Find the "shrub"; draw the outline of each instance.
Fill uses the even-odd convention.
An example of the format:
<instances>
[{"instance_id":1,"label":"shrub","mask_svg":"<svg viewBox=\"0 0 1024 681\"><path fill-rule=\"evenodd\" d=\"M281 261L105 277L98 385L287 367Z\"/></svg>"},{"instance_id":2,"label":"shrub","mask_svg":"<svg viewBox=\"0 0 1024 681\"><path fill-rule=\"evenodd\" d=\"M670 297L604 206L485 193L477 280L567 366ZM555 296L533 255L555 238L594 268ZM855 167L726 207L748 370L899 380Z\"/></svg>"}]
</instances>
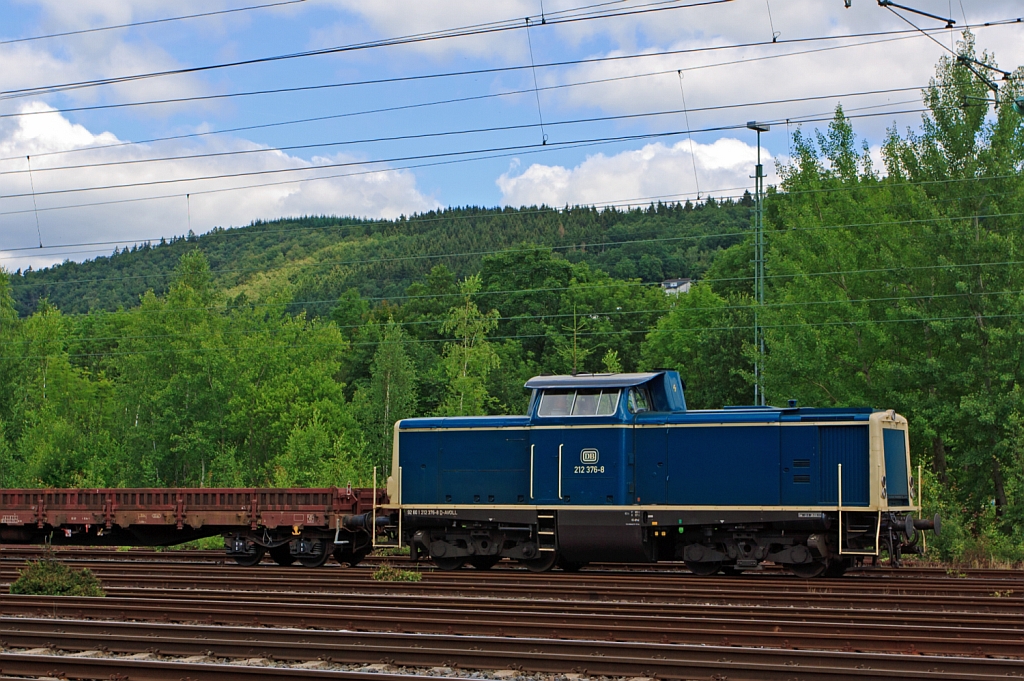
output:
<instances>
[{"instance_id":1,"label":"shrub","mask_svg":"<svg viewBox=\"0 0 1024 681\"><path fill-rule=\"evenodd\" d=\"M51 553L36 561L30 561L19 573L19 578L10 585L10 594L62 596L82 596L101 597L106 595L98 578L87 567L77 572L60 562Z\"/></svg>"},{"instance_id":2,"label":"shrub","mask_svg":"<svg viewBox=\"0 0 1024 681\"><path fill-rule=\"evenodd\" d=\"M421 573L414 571L402 570L386 562L382 562L373 573L373 580L378 581L403 582L416 582L421 581L422 577Z\"/></svg>"}]
</instances>

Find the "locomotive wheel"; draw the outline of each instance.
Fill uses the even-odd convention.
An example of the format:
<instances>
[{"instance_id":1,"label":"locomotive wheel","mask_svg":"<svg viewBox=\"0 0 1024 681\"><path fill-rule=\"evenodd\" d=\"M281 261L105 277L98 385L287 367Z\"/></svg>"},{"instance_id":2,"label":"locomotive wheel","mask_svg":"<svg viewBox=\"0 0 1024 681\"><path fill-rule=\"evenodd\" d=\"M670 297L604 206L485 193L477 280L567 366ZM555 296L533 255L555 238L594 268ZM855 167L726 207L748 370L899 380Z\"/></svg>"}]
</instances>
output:
<instances>
[{"instance_id":1,"label":"locomotive wheel","mask_svg":"<svg viewBox=\"0 0 1024 681\"><path fill-rule=\"evenodd\" d=\"M479 570L489 570L501 560L500 555L495 555L491 556L478 556L467 559L468 564Z\"/></svg>"},{"instance_id":2,"label":"locomotive wheel","mask_svg":"<svg viewBox=\"0 0 1024 681\"><path fill-rule=\"evenodd\" d=\"M684 561L686 566L694 575L701 576L708 576L716 574L721 569L722 565L721 561L700 562L690 561Z\"/></svg>"},{"instance_id":3,"label":"locomotive wheel","mask_svg":"<svg viewBox=\"0 0 1024 681\"><path fill-rule=\"evenodd\" d=\"M520 563L526 567L529 571L537 573L545 572L550 570L554 567L558 560L557 553L553 551L543 552L536 558L529 560L521 560Z\"/></svg>"},{"instance_id":4,"label":"locomotive wheel","mask_svg":"<svg viewBox=\"0 0 1024 681\"><path fill-rule=\"evenodd\" d=\"M849 559L832 559L824 572L824 576L829 577L841 577L846 571L850 567L850 563Z\"/></svg>"},{"instance_id":5,"label":"locomotive wheel","mask_svg":"<svg viewBox=\"0 0 1024 681\"><path fill-rule=\"evenodd\" d=\"M254 552L250 554L232 556L238 565L245 567L250 567L259 564L263 557L266 551L264 546L257 544L253 546Z\"/></svg>"},{"instance_id":6,"label":"locomotive wheel","mask_svg":"<svg viewBox=\"0 0 1024 681\"><path fill-rule=\"evenodd\" d=\"M824 561L815 561L810 563L794 564L788 564L786 567L799 577L807 579L817 577L826 572L827 566Z\"/></svg>"},{"instance_id":7,"label":"locomotive wheel","mask_svg":"<svg viewBox=\"0 0 1024 681\"><path fill-rule=\"evenodd\" d=\"M323 566L331 556L327 540L321 540L319 543L322 550L320 553L312 556L302 556L298 557L300 564L308 568L315 568Z\"/></svg>"},{"instance_id":8,"label":"locomotive wheel","mask_svg":"<svg viewBox=\"0 0 1024 681\"><path fill-rule=\"evenodd\" d=\"M462 557L451 557L447 558L443 557L432 557L431 559L440 570L447 571L457 570L463 566L466 561L466 559Z\"/></svg>"},{"instance_id":9,"label":"locomotive wheel","mask_svg":"<svg viewBox=\"0 0 1024 681\"><path fill-rule=\"evenodd\" d=\"M288 566L294 563L296 559L290 552L289 544L287 543L271 548L269 551L271 557L276 564L280 566Z\"/></svg>"}]
</instances>

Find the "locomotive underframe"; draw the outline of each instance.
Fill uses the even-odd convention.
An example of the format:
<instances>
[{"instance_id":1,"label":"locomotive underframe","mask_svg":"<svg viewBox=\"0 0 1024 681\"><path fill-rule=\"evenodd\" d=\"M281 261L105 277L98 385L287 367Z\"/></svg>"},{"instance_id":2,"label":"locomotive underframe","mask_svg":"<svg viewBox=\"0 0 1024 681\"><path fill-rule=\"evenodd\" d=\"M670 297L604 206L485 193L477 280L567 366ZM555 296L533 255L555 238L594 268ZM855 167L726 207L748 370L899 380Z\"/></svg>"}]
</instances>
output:
<instances>
[{"instance_id":1,"label":"locomotive underframe","mask_svg":"<svg viewBox=\"0 0 1024 681\"><path fill-rule=\"evenodd\" d=\"M637 562L684 561L695 574L756 569L765 561L785 565L800 576L837 575L869 556L876 561L884 555L894 566L899 564L903 553L917 553L920 534L909 511L842 511L842 539L838 511L667 511L663 509L575 510L404 509L402 531L403 541L409 544L412 560L429 557L443 569L455 569L466 563L485 569L502 558L519 561L532 569L549 569L556 564L571 570L591 562ZM546 531L545 518L553 519Z\"/></svg>"}]
</instances>

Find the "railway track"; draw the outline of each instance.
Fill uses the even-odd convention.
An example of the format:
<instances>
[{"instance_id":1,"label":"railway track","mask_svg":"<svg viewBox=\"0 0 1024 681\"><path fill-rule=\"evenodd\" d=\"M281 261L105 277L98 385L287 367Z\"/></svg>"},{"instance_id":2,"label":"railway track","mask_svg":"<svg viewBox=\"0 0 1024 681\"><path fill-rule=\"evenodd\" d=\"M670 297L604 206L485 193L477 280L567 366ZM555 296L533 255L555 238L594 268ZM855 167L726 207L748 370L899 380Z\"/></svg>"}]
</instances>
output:
<instances>
[{"instance_id":1,"label":"railway track","mask_svg":"<svg viewBox=\"0 0 1024 681\"><path fill-rule=\"evenodd\" d=\"M1020 659L866 653L819 650L789 650L769 648L508 637L475 635L471 636L338 631L334 630L258 629L243 627L15 618L1 618L0 633L7 648L23 649L58 648L63 651L100 651L119 654L204 655L213 658L357 663L372 659L386 660L390 665L429 667L449 664L456 658L461 666L488 669L508 668L511 660L518 669L535 672L577 673L620 677L638 674L669 679L691 679L717 674L732 679L794 679L830 679L834 681L895 676L907 679L1003 679L1024 673Z\"/></svg>"},{"instance_id":2,"label":"railway track","mask_svg":"<svg viewBox=\"0 0 1024 681\"><path fill-rule=\"evenodd\" d=\"M152 566L143 564L99 564L68 561L73 566L88 565L107 587L185 590L216 583L217 588L249 592L302 591L309 594L358 592L378 594L399 593L414 595L474 595L495 598L674 603L756 604L762 606L791 606L796 602L820 608L841 608L849 605L917 610L986 612L991 614L1024 612L1024 580L972 580L968 579L890 580L850 577L828 580L801 580L788 576L722 577L702 578L661 573L614 575L595 573L551 573L540 575L514 570L481 572L469 569L454 572L426 571L421 582L390 583L373 581L371 569L307 570L266 566L256 569L235 566L189 565ZM0 565L0 583L16 579L16 565Z\"/></svg>"},{"instance_id":3,"label":"railway track","mask_svg":"<svg viewBox=\"0 0 1024 681\"><path fill-rule=\"evenodd\" d=\"M781 606L770 606L729 603L662 603L591 601L579 601L560 599L495 599L482 596L455 596L353 593L347 594L242 592L205 589L178 590L108 589L108 593L119 598L152 599L171 608L184 600L198 600L207 606L205 621L212 621L213 609L238 603L272 606L279 604L290 609L292 619L300 626L314 626L333 611L341 616L359 607L380 608L387 606L438 609L453 613L480 608L503 612L507 618L519 612L595 613L608 619L631 613L647 617L701 618L716 615L758 620L771 618L827 625L834 622L873 623L880 626L904 627L930 623L959 627L996 627L1014 629L1024 628L1024 619L1020 613L994 614L982 612L885 609L880 606L868 607L819 608L796 602ZM40 615L57 614L69 599L62 598L49 604L50 610L39 611ZM255 609L248 622L256 626L263 625ZM4 614L19 601L5 598ZM131 618L131 611L121 611L120 618ZM117 613L111 604L110 612ZM109 605L116 601L105 600Z\"/></svg>"},{"instance_id":4,"label":"railway track","mask_svg":"<svg viewBox=\"0 0 1024 681\"><path fill-rule=\"evenodd\" d=\"M900 612L863 613L859 620L837 615L815 618L802 613L723 612L718 607L678 614L651 614L642 607L622 608L610 613L599 609L566 611L555 602L534 610L495 607L487 602L457 602L454 598L422 604L368 602L361 604L321 605L297 614L294 603L227 601L211 604L209 600L113 597L105 599L10 596L0 610L4 616L73 618L155 622L340 629L356 631L413 632L439 634L538 637L732 646L906 653L910 654L1024 657L1024 616L1016 622L984 623L950 620L937 625L927 618L905 619L898 624L899 639L883 633L878 621L902 616ZM615 619L615 629L608 628L609 616Z\"/></svg>"},{"instance_id":5,"label":"railway track","mask_svg":"<svg viewBox=\"0 0 1024 681\"><path fill-rule=\"evenodd\" d=\"M3 675L149 679L315 678L362 679L357 665L389 663L390 681L415 678L432 666L485 669L521 668L524 674L561 673L675 679L991 679L1024 678L1024 572L987 570L970 577L935 569L915 578L889 570L863 571L838 579L804 581L772 570L738 577L699 577L670 570L597 566L584 572L534 574L514 568L441 572L421 564L421 583L375 582L372 568L310 570L266 564L250 569L221 563L223 557L208 551L164 561L167 552L144 551L122 563L123 551L71 549L59 552L62 559L75 567L88 566L103 580L109 596L102 599L3 595L0 604L0 681ZM31 551L0 550L0 584L10 580ZM204 654L204 665L170 658ZM238 664L254 658L281 668ZM380 558L407 569L410 565L400 557Z\"/></svg>"},{"instance_id":6,"label":"railway track","mask_svg":"<svg viewBox=\"0 0 1024 681\"><path fill-rule=\"evenodd\" d=\"M63 558L114 562L205 563L234 566L234 561L218 550L199 550L136 548L124 549L100 547L54 547L53 551ZM918 579L922 577L968 579L1001 579L1024 580L1024 568L982 568L951 566L922 566L908 565L900 568L891 568L884 566L851 568L848 575L894 578ZM582 571L586 574L594 572L611 573L661 572L690 574L682 562L661 562L649 564L592 563ZM0 548L0 561L20 561L38 558L44 554L43 546L5 546ZM413 563L404 555L392 556L370 555L363 559L363 566L376 566L383 562L401 565L402 569L434 569L429 561ZM745 573L747 575L766 575L789 574L780 566L764 565L761 570ZM493 569L520 569L512 563L502 562ZM274 567L274 563L267 556L260 567ZM303 569L295 565L294 569Z\"/></svg>"}]
</instances>

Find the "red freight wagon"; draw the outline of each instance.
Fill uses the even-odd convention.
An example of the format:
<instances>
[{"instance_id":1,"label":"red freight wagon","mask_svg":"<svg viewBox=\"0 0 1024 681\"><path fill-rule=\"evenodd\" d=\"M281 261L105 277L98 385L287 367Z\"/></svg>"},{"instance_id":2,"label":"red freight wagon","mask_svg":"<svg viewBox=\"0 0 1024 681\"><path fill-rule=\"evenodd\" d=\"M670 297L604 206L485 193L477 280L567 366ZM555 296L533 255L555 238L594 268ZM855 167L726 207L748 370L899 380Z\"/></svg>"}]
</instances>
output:
<instances>
[{"instance_id":1,"label":"red freight wagon","mask_svg":"<svg viewBox=\"0 0 1024 681\"><path fill-rule=\"evenodd\" d=\"M357 564L371 549L376 507L387 501L383 490L337 487L316 489L165 488L109 489L0 489L0 542L16 544L169 546L204 537L223 535L228 555L243 565L255 565L267 551L278 564L287 565L297 561L308 567L319 567L333 554L341 564Z\"/></svg>"}]
</instances>

